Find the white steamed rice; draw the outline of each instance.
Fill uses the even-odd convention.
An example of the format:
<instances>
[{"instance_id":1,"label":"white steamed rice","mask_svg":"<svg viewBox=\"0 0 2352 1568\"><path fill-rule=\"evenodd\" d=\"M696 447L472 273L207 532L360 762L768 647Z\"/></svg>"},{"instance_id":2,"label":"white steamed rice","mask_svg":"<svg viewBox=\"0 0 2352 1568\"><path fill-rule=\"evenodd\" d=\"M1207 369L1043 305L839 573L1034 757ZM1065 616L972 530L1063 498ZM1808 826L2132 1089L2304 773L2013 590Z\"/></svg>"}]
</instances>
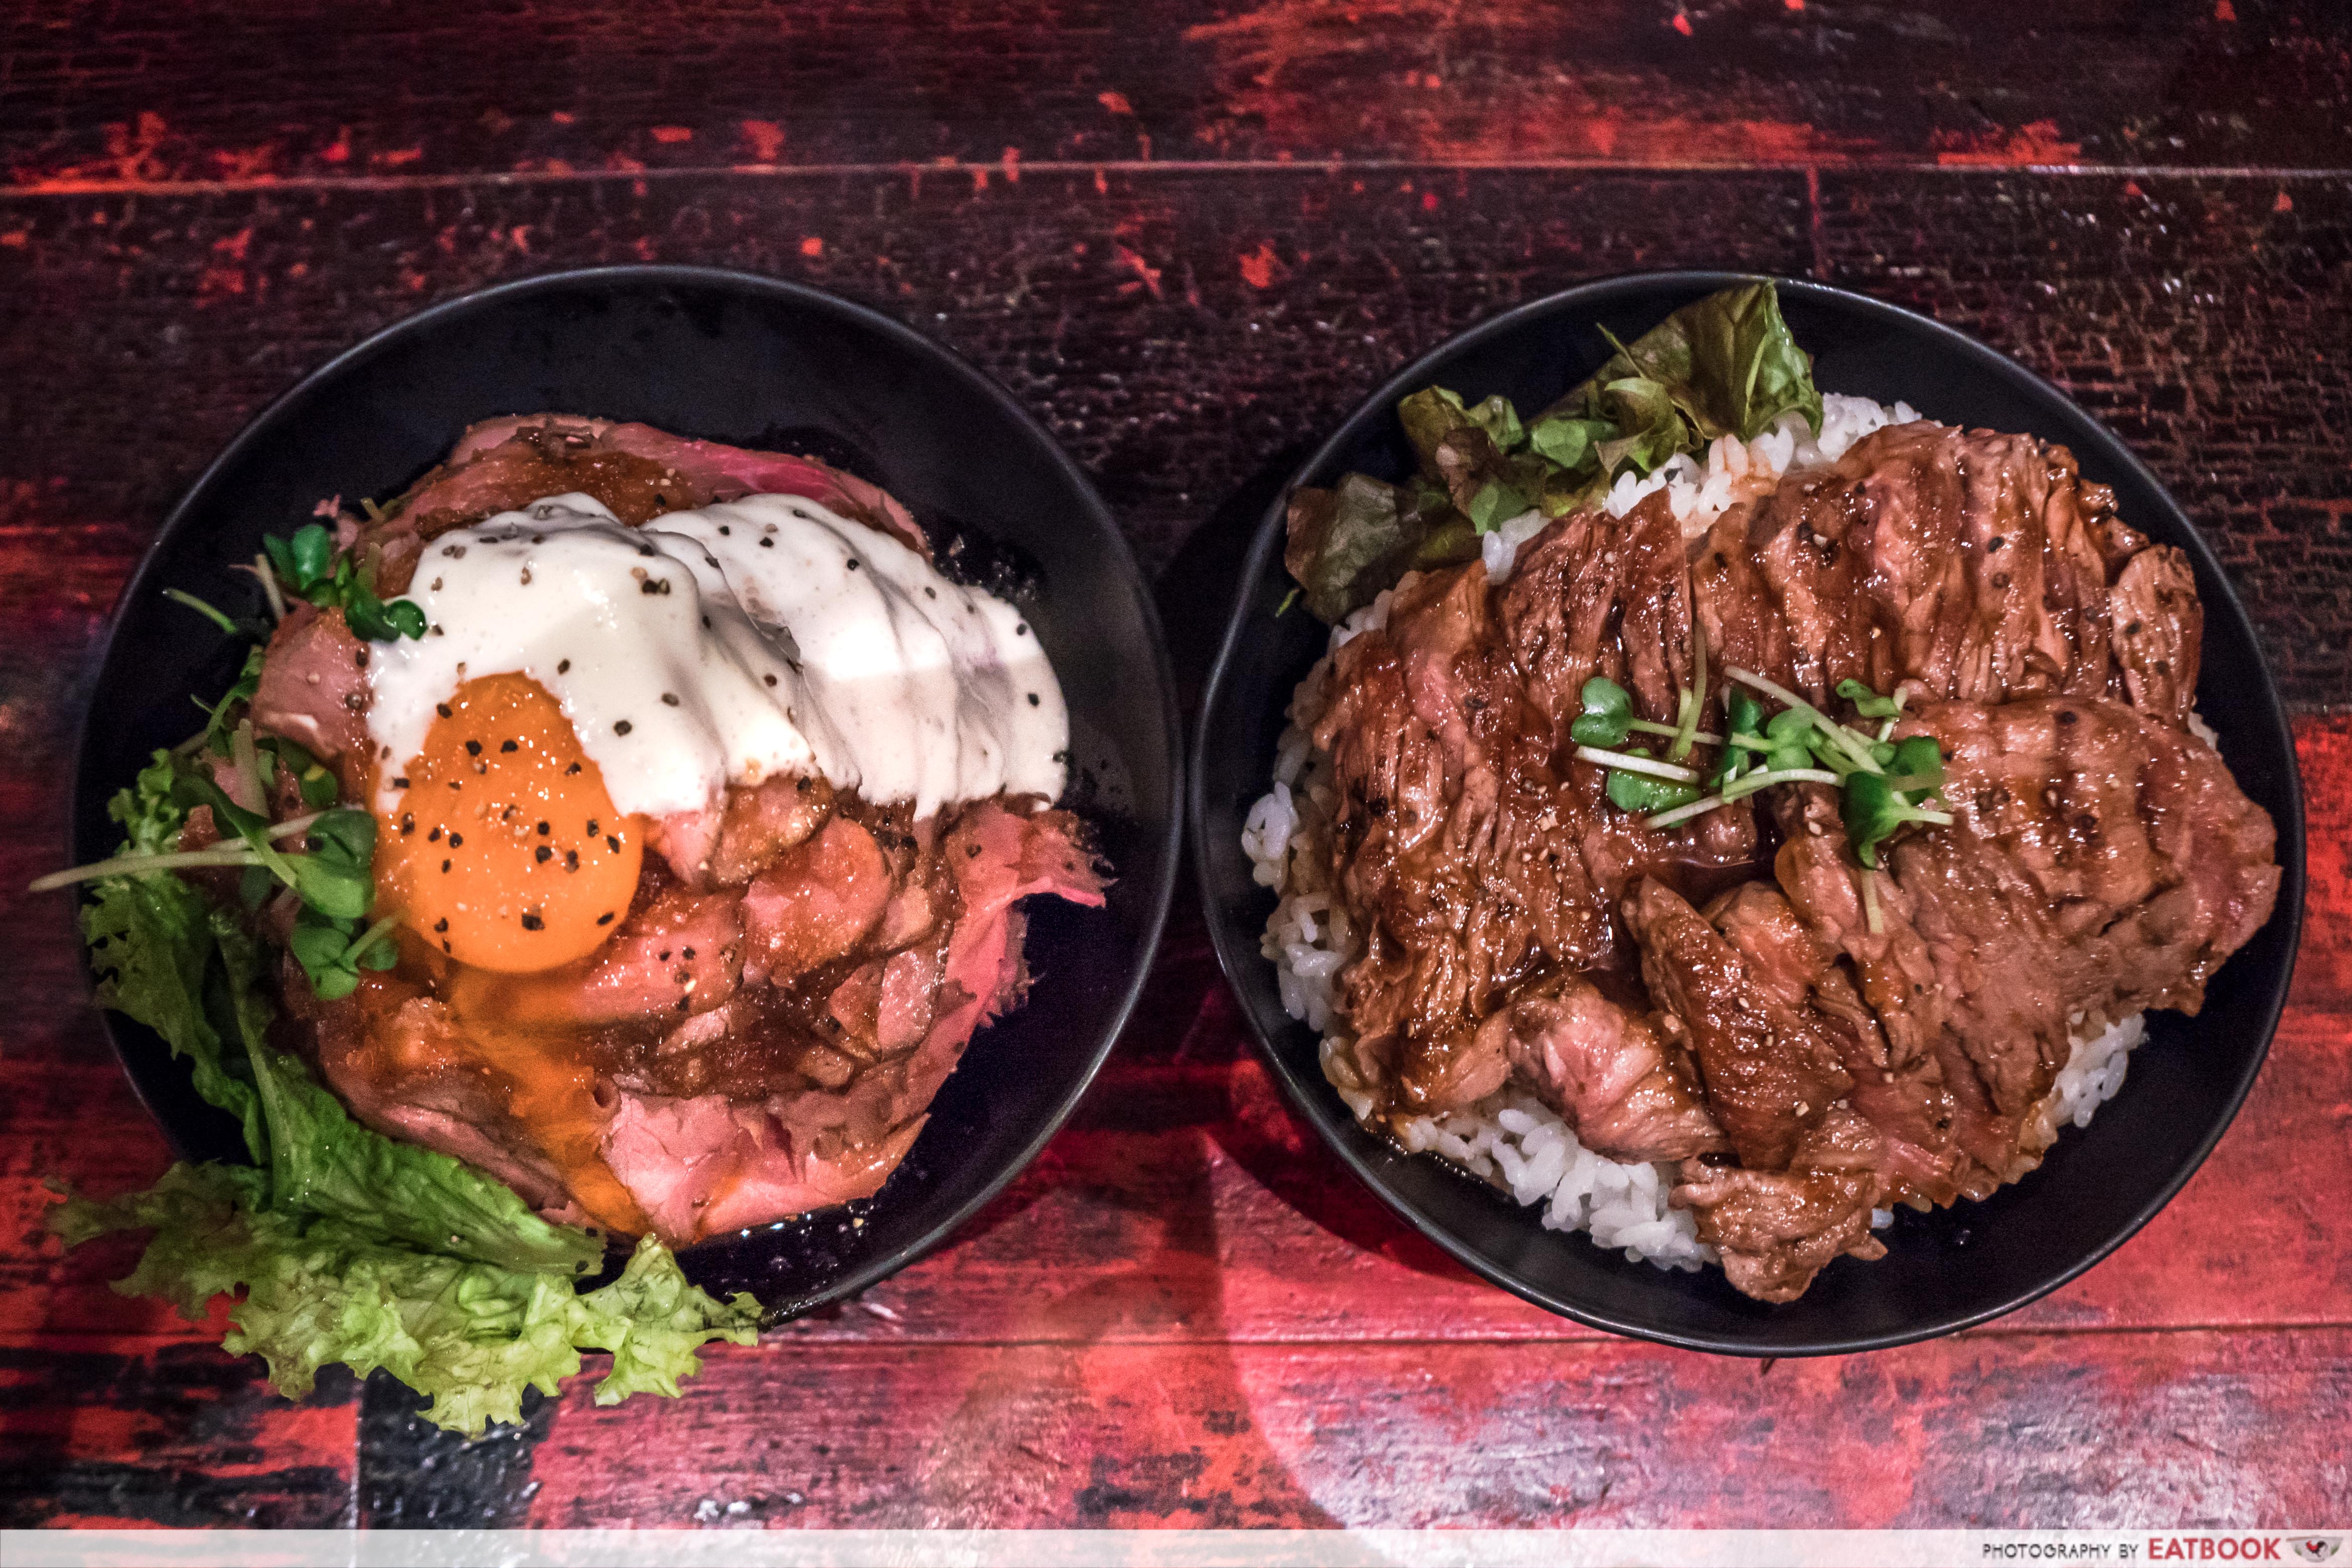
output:
<instances>
[{"instance_id":1,"label":"white steamed rice","mask_svg":"<svg viewBox=\"0 0 2352 1568\"><path fill-rule=\"evenodd\" d=\"M1466 1109L1436 1116L1391 1114L1382 1123L1372 1085L1356 1080L1351 1036L1337 1006L1339 976L1359 948L1357 935L1332 894L1326 834L1337 803L1327 760L1313 748L1310 734L1328 702L1328 652L1386 621L1391 595L1386 593L1332 629L1328 651L1297 687L1276 755L1272 788L1249 810L1241 840L1257 882L1279 895L1260 946L1276 970L1285 1009L1321 1035L1324 1072L1360 1122L1389 1134L1409 1151L1433 1153L1537 1208L1545 1228L1589 1234L1597 1244L1664 1268L1693 1270L1717 1261L1716 1249L1699 1242L1691 1213L1671 1207L1672 1166L1610 1161L1584 1147L1560 1118L1527 1091L1511 1084ZM1662 488L1686 538L1704 532L1728 507L1769 492L1785 475L1833 462L1855 442L1883 426L1920 418L1909 406L1828 393L1822 436L1815 441L1803 416L1788 413L1751 443L1721 437L1699 459L1685 454L1643 480L1622 475L1603 505L1612 516L1622 516L1644 497ZM2026 1131L2028 1148L2045 1148L2064 1126L2084 1127L2122 1086L2130 1051L2145 1036L2144 1017L2136 1013L2107 1028L2078 1015L2070 1059ZM1503 523L1481 540L1489 578L1507 579L1519 549L1548 522L1533 511ZM2211 732L2193 715L2190 727L2210 743ZM1875 1228L1892 1223L1890 1210L1874 1211Z\"/></svg>"}]
</instances>

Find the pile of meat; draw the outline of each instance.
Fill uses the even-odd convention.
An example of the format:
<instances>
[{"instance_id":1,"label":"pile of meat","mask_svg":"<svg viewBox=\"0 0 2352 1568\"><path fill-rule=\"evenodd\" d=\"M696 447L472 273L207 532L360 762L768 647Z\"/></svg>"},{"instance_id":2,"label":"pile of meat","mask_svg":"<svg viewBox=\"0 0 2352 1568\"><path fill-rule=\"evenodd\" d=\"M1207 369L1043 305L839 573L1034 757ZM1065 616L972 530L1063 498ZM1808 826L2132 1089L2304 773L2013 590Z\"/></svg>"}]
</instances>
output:
<instances>
[{"instance_id":1,"label":"pile of meat","mask_svg":"<svg viewBox=\"0 0 2352 1568\"><path fill-rule=\"evenodd\" d=\"M881 808L804 776L730 789L719 807L651 823L646 868L627 919L589 960L540 976L493 976L449 966L420 943L343 1001L320 1002L287 962L291 1040L361 1120L388 1134L450 1153L498 1176L550 1215L680 1243L873 1194L908 1152L935 1095L976 1030L1025 994L1022 899L1042 894L1099 905L1104 888L1079 821L1034 800L986 800L911 821L908 807ZM801 495L929 549L905 509L878 489L819 462L681 439L639 425L543 415L476 426L442 465L373 520L341 517L346 541L373 564L381 597L404 591L425 540L556 493L586 492L634 527L667 512L756 493ZM371 798L364 648L335 612L296 604L269 644L251 713L257 730L294 739L339 768L347 800Z\"/></svg>"},{"instance_id":2,"label":"pile of meat","mask_svg":"<svg viewBox=\"0 0 2352 1568\"><path fill-rule=\"evenodd\" d=\"M1339 801L1330 832L1335 892L1365 944L1340 978L1356 1076L1406 1114L1464 1108L1515 1081L1553 1107L1586 1146L1612 1160L1679 1162L1672 1202L1690 1210L1738 1288L1767 1301L1790 1301L1836 1256L1878 1257L1870 1211L1981 1197L2035 1166L2053 1134L2040 1107L2079 1035L2151 1006L2197 1010L2209 977L2269 918L2278 883L2272 823L2187 725L2197 683L2202 614L2186 558L2131 530L2063 447L1922 423L1885 429L1685 541L1661 494L1616 519L1593 511L1559 518L1525 547L1501 586L1477 563L1407 579L1384 624L1339 650L1314 741L1330 758ZM1583 683L1600 674L1626 687L1641 717L1669 723L1692 672L1696 618L1719 692L1726 664L1759 673L1833 712L1840 681L1908 693L1897 736L1933 735L1947 758L1949 828L1908 828L1885 847L1874 931L1831 787L1784 786L1660 832L1605 800L1603 770L1571 756Z\"/></svg>"}]
</instances>

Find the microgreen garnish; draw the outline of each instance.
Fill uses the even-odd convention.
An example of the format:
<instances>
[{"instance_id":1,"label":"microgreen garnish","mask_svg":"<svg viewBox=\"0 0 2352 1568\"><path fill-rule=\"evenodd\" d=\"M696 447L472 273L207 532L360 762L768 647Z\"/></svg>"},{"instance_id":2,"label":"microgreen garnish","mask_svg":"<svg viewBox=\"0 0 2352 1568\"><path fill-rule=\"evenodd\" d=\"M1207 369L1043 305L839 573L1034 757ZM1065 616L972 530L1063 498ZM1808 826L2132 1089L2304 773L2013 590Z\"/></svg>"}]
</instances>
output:
<instances>
[{"instance_id":1,"label":"microgreen garnish","mask_svg":"<svg viewBox=\"0 0 2352 1568\"><path fill-rule=\"evenodd\" d=\"M338 553L331 532L319 523L307 524L289 538L266 537L263 542L272 569L292 591L318 607L340 609L353 632L368 641L393 642L402 637L423 638L428 627L422 607L408 600L381 601L349 553Z\"/></svg>"},{"instance_id":2,"label":"microgreen garnish","mask_svg":"<svg viewBox=\"0 0 2352 1568\"><path fill-rule=\"evenodd\" d=\"M163 591L164 597L196 612L210 621L225 632L233 635L245 634L247 630L220 610L195 595L176 588L167 588Z\"/></svg>"},{"instance_id":3,"label":"microgreen garnish","mask_svg":"<svg viewBox=\"0 0 2352 1568\"><path fill-rule=\"evenodd\" d=\"M1872 931L1881 928L1874 874L1884 841L1905 824L1950 825L1952 815L1928 806L1945 782L1944 759L1935 738L1923 734L1891 741L1906 694L1880 695L1851 678L1839 684L1836 694L1865 719L1880 719L1874 734L1836 721L1797 694L1753 672L1727 665L1725 673L1735 684L1722 694L1726 734L1719 737L1696 727L1706 693L1703 632L1695 628L1695 684L1679 694L1675 727L1634 718L1630 693L1614 682L1596 675L1580 689L1584 708L1570 727L1576 758L1605 768L1607 797L1622 810L1647 812L1646 826L1668 829L1779 784L1837 785L1851 848L1864 873L1864 894ZM1635 732L1672 737L1664 760L1625 742ZM1721 748L1713 767L1703 771L1683 763L1699 744ZM1757 692L1786 706L1768 717Z\"/></svg>"}]
</instances>

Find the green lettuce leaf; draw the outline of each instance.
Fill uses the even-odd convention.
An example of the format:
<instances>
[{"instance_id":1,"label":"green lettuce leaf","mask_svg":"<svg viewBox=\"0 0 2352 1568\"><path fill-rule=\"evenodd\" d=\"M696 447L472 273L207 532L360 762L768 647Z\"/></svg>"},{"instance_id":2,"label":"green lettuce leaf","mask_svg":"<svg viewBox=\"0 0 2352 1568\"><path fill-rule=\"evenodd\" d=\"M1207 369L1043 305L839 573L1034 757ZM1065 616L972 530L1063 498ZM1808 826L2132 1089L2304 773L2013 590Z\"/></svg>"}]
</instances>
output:
<instances>
[{"instance_id":1,"label":"green lettuce leaf","mask_svg":"<svg viewBox=\"0 0 2352 1568\"><path fill-rule=\"evenodd\" d=\"M1800 410L1818 433L1823 412L1807 354L1796 344L1780 313L1773 283L1759 278L1685 306L1628 345L1608 338L1615 351L1597 372L1528 422L1499 393L1473 405L1452 389L1432 385L1400 401L1397 415L1419 463L1420 479L1402 488L1354 474L1332 490L1301 490L1291 500L1286 562L1311 612L1329 622L1369 602L1409 570L1467 559L1476 552L1476 537L1534 507L1551 518L1600 504L1620 474L1651 475L1673 458L1727 433L1750 440L1788 410Z\"/></svg>"},{"instance_id":2,"label":"green lettuce leaf","mask_svg":"<svg viewBox=\"0 0 2352 1568\"><path fill-rule=\"evenodd\" d=\"M152 1230L153 1239L118 1292L163 1297L199 1322L215 1296L242 1292L223 1346L233 1354L260 1354L275 1388L290 1398L308 1395L320 1368L340 1362L362 1376L381 1366L434 1401L425 1415L446 1428L478 1435L488 1421L519 1422L524 1388L556 1394L561 1380L580 1371L582 1349L611 1350L614 1368L598 1385L597 1401L610 1404L638 1391L677 1395L678 1380L699 1369L698 1346L714 1339L750 1344L756 1337L760 1308L748 1294L722 1303L684 1281L672 1254L648 1237L615 1281L581 1296L569 1277L512 1270L398 1244L364 1227L269 1206L268 1175L257 1169L180 1164L148 1191L105 1204L70 1194L52 1213L51 1228L70 1245L117 1230Z\"/></svg>"},{"instance_id":3,"label":"green lettuce leaf","mask_svg":"<svg viewBox=\"0 0 2352 1568\"><path fill-rule=\"evenodd\" d=\"M221 955L220 934L234 925L192 884L173 875L106 877L93 884L79 918L96 978L99 1005L122 1012L157 1032L175 1055L189 1059L197 1093L240 1122L247 1149L258 1160L267 1153L261 1105L239 1048L243 1039ZM179 768L169 753L159 751L131 788L121 790L109 810L126 831L125 852L162 853L175 848L185 814L173 800Z\"/></svg>"},{"instance_id":4,"label":"green lettuce leaf","mask_svg":"<svg viewBox=\"0 0 2352 1568\"><path fill-rule=\"evenodd\" d=\"M1454 511L1444 489L1423 482L1398 487L1363 475L1350 475L1334 490L1302 489L1293 494L1288 509L1286 564L1299 585L1308 611L1329 623L1369 603L1409 570L1468 560L1478 553L1476 532L1471 522Z\"/></svg>"},{"instance_id":5,"label":"green lettuce leaf","mask_svg":"<svg viewBox=\"0 0 2352 1568\"><path fill-rule=\"evenodd\" d=\"M1785 410L1801 410L1818 434L1822 419L1822 399L1811 378L1811 359L1795 342L1779 309L1776 287L1767 279L1718 292L1681 308L1614 354L1601 369L1539 416L1538 423L1558 413L1599 413L1612 385L1630 380L1652 382L1692 428L1685 446L1700 445L1727 433L1751 440ZM1645 388L1642 397L1646 410L1652 395Z\"/></svg>"},{"instance_id":6,"label":"green lettuce leaf","mask_svg":"<svg viewBox=\"0 0 2352 1568\"><path fill-rule=\"evenodd\" d=\"M589 1349L612 1351L614 1368L597 1387L600 1403L644 1391L669 1395L699 1366L697 1347L717 1337L748 1344L756 1337L761 1308L749 1294L722 1303L687 1281L668 1250L648 1237L612 1283L581 1295L575 1283L606 1256L598 1235L541 1219L507 1186L448 1155L394 1141L357 1124L299 1061L270 1045L269 955L230 912L170 873L99 880L82 914L101 1003L147 1024L192 1063L197 1092L240 1120L255 1166L175 1165L152 1189L103 1204L69 1193L48 1224L69 1246L112 1230L153 1230L136 1270L114 1288L125 1294L160 1296L199 1321L215 1297L240 1293L225 1348L265 1356L274 1385L291 1397L308 1394L319 1367L341 1362L363 1375L380 1365L435 1400L427 1415L445 1427L478 1434L488 1420L517 1421L525 1386L552 1392ZM133 847L150 853L174 848L184 816L186 768L163 753L110 807Z\"/></svg>"}]
</instances>

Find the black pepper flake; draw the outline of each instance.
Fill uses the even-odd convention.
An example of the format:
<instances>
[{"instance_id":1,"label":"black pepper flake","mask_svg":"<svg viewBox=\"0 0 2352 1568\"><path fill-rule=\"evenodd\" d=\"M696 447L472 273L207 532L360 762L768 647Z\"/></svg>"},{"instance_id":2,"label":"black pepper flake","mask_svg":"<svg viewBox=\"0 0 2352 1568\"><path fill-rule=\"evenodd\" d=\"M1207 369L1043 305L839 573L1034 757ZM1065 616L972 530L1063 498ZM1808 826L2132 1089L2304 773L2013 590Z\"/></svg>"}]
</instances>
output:
<instances>
[{"instance_id":1,"label":"black pepper flake","mask_svg":"<svg viewBox=\"0 0 2352 1568\"><path fill-rule=\"evenodd\" d=\"M567 871L576 871L578 867L578 854L576 849L567 849L565 852L565 863Z\"/></svg>"},{"instance_id":2,"label":"black pepper flake","mask_svg":"<svg viewBox=\"0 0 2352 1568\"><path fill-rule=\"evenodd\" d=\"M546 821L541 821L536 825L536 832L541 836L548 836L551 831L550 822Z\"/></svg>"},{"instance_id":3,"label":"black pepper flake","mask_svg":"<svg viewBox=\"0 0 2352 1568\"><path fill-rule=\"evenodd\" d=\"M677 1011L682 1014L689 1012L691 998L688 997L681 997L677 1005Z\"/></svg>"},{"instance_id":4,"label":"black pepper flake","mask_svg":"<svg viewBox=\"0 0 2352 1568\"><path fill-rule=\"evenodd\" d=\"M558 674L567 674L571 666L571 661L567 658L560 661L558 667Z\"/></svg>"},{"instance_id":5,"label":"black pepper flake","mask_svg":"<svg viewBox=\"0 0 2352 1568\"><path fill-rule=\"evenodd\" d=\"M670 950L663 949L657 955L657 962L667 963L671 956Z\"/></svg>"},{"instance_id":6,"label":"black pepper flake","mask_svg":"<svg viewBox=\"0 0 2352 1568\"><path fill-rule=\"evenodd\" d=\"M477 740L469 739L465 742L465 748L469 757L478 757L482 750L481 744Z\"/></svg>"},{"instance_id":7,"label":"black pepper flake","mask_svg":"<svg viewBox=\"0 0 2352 1568\"><path fill-rule=\"evenodd\" d=\"M589 819L586 824L586 834L592 838L600 835L600 828L597 819Z\"/></svg>"},{"instance_id":8,"label":"black pepper flake","mask_svg":"<svg viewBox=\"0 0 2352 1568\"><path fill-rule=\"evenodd\" d=\"M543 919L538 912L525 912L520 917L520 925L524 930L536 932L543 929Z\"/></svg>"},{"instance_id":9,"label":"black pepper flake","mask_svg":"<svg viewBox=\"0 0 2352 1568\"><path fill-rule=\"evenodd\" d=\"M773 541L772 538L762 537L759 541L760 548L773 548Z\"/></svg>"},{"instance_id":10,"label":"black pepper flake","mask_svg":"<svg viewBox=\"0 0 2352 1568\"><path fill-rule=\"evenodd\" d=\"M618 853L621 847L616 835L606 835L606 841L610 852Z\"/></svg>"},{"instance_id":11,"label":"black pepper flake","mask_svg":"<svg viewBox=\"0 0 2352 1568\"><path fill-rule=\"evenodd\" d=\"M696 957L696 949L690 946L682 949L682 957L690 961Z\"/></svg>"},{"instance_id":12,"label":"black pepper flake","mask_svg":"<svg viewBox=\"0 0 2352 1568\"><path fill-rule=\"evenodd\" d=\"M443 828L437 825L428 833L428 841L438 841L443 836Z\"/></svg>"},{"instance_id":13,"label":"black pepper flake","mask_svg":"<svg viewBox=\"0 0 2352 1568\"><path fill-rule=\"evenodd\" d=\"M2056 716L2057 722L2063 726L2071 726L2078 722L2078 715L2073 710L2060 710Z\"/></svg>"},{"instance_id":14,"label":"black pepper flake","mask_svg":"<svg viewBox=\"0 0 2352 1568\"><path fill-rule=\"evenodd\" d=\"M969 858L977 858L982 852L981 844L974 843L968 846L967 853Z\"/></svg>"},{"instance_id":15,"label":"black pepper flake","mask_svg":"<svg viewBox=\"0 0 2352 1568\"><path fill-rule=\"evenodd\" d=\"M391 782L394 789L405 789L410 787L410 780L405 778L394 778Z\"/></svg>"},{"instance_id":16,"label":"black pepper flake","mask_svg":"<svg viewBox=\"0 0 2352 1568\"><path fill-rule=\"evenodd\" d=\"M1015 636L1026 636L1028 630L1024 622L1016 623Z\"/></svg>"},{"instance_id":17,"label":"black pepper flake","mask_svg":"<svg viewBox=\"0 0 2352 1568\"><path fill-rule=\"evenodd\" d=\"M445 955L452 954L453 949L449 941L445 937L441 944Z\"/></svg>"},{"instance_id":18,"label":"black pepper flake","mask_svg":"<svg viewBox=\"0 0 2352 1568\"><path fill-rule=\"evenodd\" d=\"M453 830L448 835L448 844L453 850L462 846L462 835Z\"/></svg>"},{"instance_id":19,"label":"black pepper flake","mask_svg":"<svg viewBox=\"0 0 2352 1568\"><path fill-rule=\"evenodd\" d=\"M614 918L614 913L609 911L599 916L596 924L601 926L611 924Z\"/></svg>"},{"instance_id":20,"label":"black pepper flake","mask_svg":"<svg viewBox=\"0 0 2352 1568\"><path fill-rule=\"evenodd\" d=\"M649 558L655 556L657 552L656 549L649 545L641 545L637 552L642 557Z\"/></svg>"},{"instance_id":21,"label":"black pepper flake","mask_svg":"<svg viewBox=\"0 0 2352 1568\"><path fill-rule=\"evenodd\" d=\"M415 819L413 813L404 813L401 821L400 831L403 835L413 833L415 827Z\"/></svg>"},{"instance_id":22,"label":"black pepper flake","mask_svg":"<svg viewBox=\"0 0 2352 1568\"><path fill-rule=\"evenodd\" d=\"M508 739L501 743L499 749L502 754L510 754L516 752L519 748L519 743L513 739Z\"/></svg>"},{"instance_id":23,"label":"black pepper flake","mask_svg":"<svg viewBox=\"0 0 2352 1568\"><path fill-rule=\"evenodd\" d=\"M436 704L436 710L440 717L446 718L454 716L452 707L446 703Z\"/></svg>"},{"instance_id":24,"label":"black pepper flake","mask_svg":"<svg viewBox=\"0 0 2352 1568\"><path fill-rule=\"evenodd\" d=\"M853 571L859 570L861 563L856 557L849 557L845 560L846 569Z\"/></svg>"},{"instance_id":25,"label":"black pepper flake","mask_svg":"<svg viewBox=\"0 0 2352 1568\"><path fill-rule=\"evenodd\" d=\"M631 721L625 719L616 722L614 726L614 734L621 736L625 736L632 732L633 725Z\"/></svg>"},{"instance_id":26,"label":"black pepper flake","mask_svg":"<svg viewBox=\"0 0 2352 1568\"><path fill-rule=\"evenodd\" d=\"M717 531L722 536L731 536L731 528L726 525L719 525Z\"/></svg>"},{"instance_id":27,"label":"black pepper flake","mask_svg":"<svg viewBox=\"0 0 2352 1568\"><path fill-rule=\"evenodd\" d=\"M552 859L552 851L549 846L541 845L535 850L535 861L540 863L544 863Z\"/></svg>"},{"instance_id":28,"label":"black pepper flake","mask_svg":"<svg viewBox=\"0 0 2352 1568\"><path fill-rule=\"evenodd\" d=\"M434 929L436 934L443 934L447 932L449 925L448 919L445 916L436 921Z\"/></svg>"},{"instance_id":29,"label":"black pepper flake","mask_svg":"<svg viewBox=\"0 0 2352 1568\"><path fill-rule=\"evenodd\" d=\"M582 764L575 760L567 766L565 772L566 776L573 776L579 774L582 770Z\"/></svg>"},{"instance_id":30,"label":"black pepper flake","mask_svg":"<svg viewBox=\"0 0 2352 1568\"><path fill-rule=\"evenodd\" d=\"M771 674L766 674L763 677L764 682L767 686L773 687L778 685L777 677Z\"/></svg>"},{"instance_id":31,"label":"black pepper flake","mask_svg":"<svg viewBox=\"0 0 2352 1568\"><path fill-rule=\"evenodd\" d=\"M647 595L668 595L671 591L670 581L667 579L648 578L641 586L641 593Z\"/></svg>"},{"instance_id":32,"label":"black pepper flake","mask_svg":"<svg viewBox=\"0 0 2352 1568\"><path fill-rule=\"evenodd\" d=\"M1034 707L1041 706L1041 699L1039 694L1032 692L1027 694L1027 699L1030 705Z\"/></svg>"},{"instance_id":33,"label":"black pepper flake","mask_svg":"<svg viewBox=\"0 0 2352 1568\"><path fill-rule=\"evenodd\" d=\"M932 588L926 586L924 591L927 598L937 600L937 595L936 591Z\"/></svg>"},{"instance_id":34,"label":"black pepper flake","mask_svg":"<svg viewBox=\"0 0 2352 1568\"><path fill-rule=\"evenodd\" d=\"M680 699L675 693L664 692L660 700L667 706L674 707L680 706Z\"/></svg>"},{"instance_id":35,"label":"black pepper flake","mask_svg":"<svg viewBox=\"0 0 2352 1568\"><path fill-rule=\"evenodd\" d=\"M453 862L449 859L445 859L442 863L441 868L442 872L446 873L451 871Z\"/></svg>"}]
</instances>

